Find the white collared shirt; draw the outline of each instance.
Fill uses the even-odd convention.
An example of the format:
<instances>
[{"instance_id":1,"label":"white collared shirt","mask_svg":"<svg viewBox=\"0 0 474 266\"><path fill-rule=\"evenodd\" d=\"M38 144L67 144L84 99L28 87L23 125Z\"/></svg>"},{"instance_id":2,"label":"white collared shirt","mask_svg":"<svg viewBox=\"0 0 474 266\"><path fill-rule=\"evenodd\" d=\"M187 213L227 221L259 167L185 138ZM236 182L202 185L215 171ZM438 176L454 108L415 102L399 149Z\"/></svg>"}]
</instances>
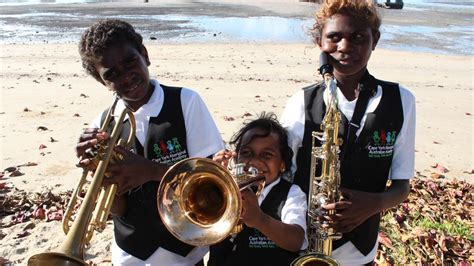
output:
<instances>
[{"instance_id":1,"label":"white collared shirt","mask_svg":"<svg viewBox=\"0 0 474 266\"><path fill-rule=\"evenodd\" d=\"M187 149L189 157L206 157L224 149L224 143L218 130L205 104L197 92L186 88L181 89L181 103L183 116L185 121ZM132 266L151 265L165 265L188 266L194 265L200 261L209 250L207 246L195 248L185 257L179 255L160 247L146 260L144 261L129 254L120 248L114 240L112 247L112 261L113 265L128 265ZM136 121L136 137L144 146L150 118L158 116L162 109L164 100L164 92L157 80L150 80L155 88L148 102L133 113ZM116 114L120 114L125 107L124 102L119 99L115 111ZM99 128L101 120L102 114L99 114L92 123L90 127Z\"/></svg>"},{"instance_id":2,"label":"white collared shirt","mask_svg":"<svg viewBox=\"0 0 474 266\"><path fill-rule=\"evenodd\" d=\"M296 185L292 185L288 193L286 201L281 211L281 221L286 224L294 224L299 226L303 229L305 233L305 237L300 250L306 249L308 245L306 234L307 225L306 224L306 219L307 203L306 194L302 191L300 187ZM280 182L281 178L280 177L273 182L265 186L264 188L258 197L258 202L260 206L263 201L274 186Z\"/></svg>"},{"instance_id":3,"label":"white collared shirt","mask_svg":"<svg viewBox=\"0 0 474 266\"><path fill-rule=\"evenodd\" d=\"M224 149L224 143L215 123L205 104L197 92L186 88L182 88L181 93L181 101L182 111L185 122L188 153L190 157L206 157L213 154L218 151ZM164 100L164 92L157 80L150 80L155 87L154 91L147 103L134 112L136 123L136 137L143 146L145 142L150 117L154 117L158 116L162 109ZM91 127L99 129L101 120L102 114L100 114L91 122ZM119 100L115 109L115 114L120 114L125 107L123 100Z\"/></svg>"},{"instance_id":4,"label":"white collared shirt","mask_svg":"<svg viewBox=\"0 0 474 266\"><path fill-rule=\"evenodd\" d=\"M415 98L412 93L403 87L399 85L403 112L403 125L396 139L389 178L393 180L406 180L412 178L414 174L415 127ZM297 153L302 144L304 134L305 122L305 112L304 91L300 90L289 99L282 114L281 119L282 125L288 129L289 133L288 138L289 144L294 153L292 168L292 172L296 173L296 159ZM370 262L374 260L378 247L378 240L368 256L364 256L350 241L341 246L333 251L332 256L342 265L362 265ZM349 122L352 119L357 99L349 102L338 87L337 94L338 108L344 115ZM383 90L379 85L375 96L370 99L365 113L361 121L360 127L356 134L358 136L363 128L368 114L374 112L381 101Z\"/></svg>"}]
</instances>

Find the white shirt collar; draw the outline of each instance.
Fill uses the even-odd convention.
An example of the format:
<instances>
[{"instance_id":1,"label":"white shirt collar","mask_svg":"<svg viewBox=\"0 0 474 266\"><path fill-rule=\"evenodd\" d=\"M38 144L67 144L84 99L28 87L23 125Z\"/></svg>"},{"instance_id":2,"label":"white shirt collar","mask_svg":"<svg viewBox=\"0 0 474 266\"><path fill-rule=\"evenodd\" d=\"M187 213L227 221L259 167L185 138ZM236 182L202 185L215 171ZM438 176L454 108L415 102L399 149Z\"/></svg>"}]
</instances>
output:
<instances>
[{"instance_id":1,"label":"white shirt collar","mask_svg":"<svg viewBox=\"0 0 474 266\"><path fill-rule=\"evenodd\" d=\"M150 82L154 85L154 89L153 93L147 103L146 103L134 112L135 117L146 117L146 118L158 116L162 108L164 100L164 93L162 88L157 80L151 79ZM120 99L117 104L115 114L119 114L125 109L125 105L124 100Z\"/></svg>"},{"instance_id":2,"label":"white shirt collar","mask_svg":"<svg viewBox=\"0 0 474 266\"><path fill-rule=\"evenodd\" d=\"M258 201L259 205L261 204L273 187L279 183L281 178L282 177L279 177L271 183L267 185L266 183L265 186L261 193L260 194L258 198Z\"/></svg>"}]
</instances>

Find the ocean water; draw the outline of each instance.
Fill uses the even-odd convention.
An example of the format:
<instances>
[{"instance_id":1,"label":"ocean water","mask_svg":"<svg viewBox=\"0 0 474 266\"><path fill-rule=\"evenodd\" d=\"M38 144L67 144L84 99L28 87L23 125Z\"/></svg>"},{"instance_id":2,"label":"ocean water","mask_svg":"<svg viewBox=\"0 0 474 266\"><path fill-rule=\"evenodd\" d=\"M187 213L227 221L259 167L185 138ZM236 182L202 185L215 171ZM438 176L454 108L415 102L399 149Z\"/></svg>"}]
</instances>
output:
<instances>
[{"instance_id":1,"label":"ocean water","mask_svg":"<svg viewBox=\"0 0 474 266\"><path fill-rule=\"evenodd\" d=\"M130 21L144 37L145 41L182 42L207 42L298 43L305 42L311 45L311 39L308 31L314 21L310 18L292 18L272 16L246 16L242 17L224 16L173 14L174 13L156 15L137 12L130 14L121 14L120 12L108 17L113 17ZM0 44L15 43L77 43L85 27L104 16L93 12L87 13L74 12L73 8L66 11L56 12L31 9L26 6L34 4L42 4L46 5L101 2L108 1L86 0L0 0ZM379 43L379 47L392 49L438 53L443 54L453 54L474 55L474 27L469 27L457 25L435 26L385 24L381 26L382 37ZM468 1L452 1L404 0L405 4L404 9L413 10L442 8L467 10L474 10L474 0ZM17 6L23 12L2 12L1 5L8 7Z\"/></svg>"},{"instance_id":2,"label":"ocean water","mask_svg":"<svg viewBox=\"0 0 474 266\"><path fill-rule=\"evenodd\" d=\"M462 8L474 8L474 0L404 0L404 8L424 7L443 8L441 7ZM113 2L113 0L0 0L0 5L17 5L40 4L58 4L81 3L86 3L109 2ZM385 1L383 0L377 0L380 3Z\"/></svg>"}]
</instances>

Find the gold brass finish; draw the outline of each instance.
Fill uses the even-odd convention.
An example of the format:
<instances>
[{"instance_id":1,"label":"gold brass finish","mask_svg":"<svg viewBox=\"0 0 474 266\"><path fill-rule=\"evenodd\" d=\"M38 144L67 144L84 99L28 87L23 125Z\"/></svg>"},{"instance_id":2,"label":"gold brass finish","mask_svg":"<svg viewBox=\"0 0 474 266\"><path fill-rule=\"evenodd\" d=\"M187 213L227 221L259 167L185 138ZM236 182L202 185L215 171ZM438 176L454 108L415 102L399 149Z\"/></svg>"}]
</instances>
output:
<instances>
[{"instance_id":1,"label":"gold brass finish","mask_svg":"<svg viewBox=\"0 0 474 266\"><path fill-rule=\"evenodd\" d=\"M312 131L312 142L310 172L310 180L308 196L307 234L309 244L307 250L308 253L295 259L291 265L298 266L302 265L306 266L311 265L339 265L338 262L331 257L332 251L332 241L340 238L342 234L334 231L332 228L324 228L317 218L319 215L333 215L335 211L327 211L321 206L339 201L341 196L340 191L340 171L339 148L342 144L342 140L338 136L341 115L337 105L337 88L335 80L331 70L323 74L326 89L325 93L328 97L327 107L326 112L321 124L321 132ZM321 162L321 175L316 177L316 168L319 159ZM317 138L322 144L319 148L314 145ZM327 58L319 60L327 62Z\"/></svg>"},{"instance_id":2,"label":"gold brass finish","mask_svg":"<svg viewBox=\"0 0 474 266\"><path fill-rule=\"evenodd\" d=\"M308 253L299 257L294 261L293 261L291 265L295 265L316 266L336 266L340 264L335 260L329 256L324 255L320 253Z\"/></svg>"},{"instance_id":3,"label":"gold brass finish","mask_svg":"<svg viewBox=\"0 0 474 266\"><path fill-rule=\"evenodd\" d=\"M116 122L109 139L97 144L98 148L92 152L95 153L92 161L97 168L91 169L85 169L81 178L72 195L65 212L63 219L63 230L67 237L56 252L47 252L34 255L28 259L28 265L62 266L63 265L86 265L84 258L84 249L90 242L94 230L101 231L105 228L110 209L114 199L117 186L114 184L104 188L102 184L109 162L122 159L113 150L116 145L120 145L129 148L134 140L136 125L133 113L130 109L126 108L120 115ZM127 141L123 144L124 140L119 138L122 130L123 124L127 115L130 121L131 128ZM118 99L115 99L107 114L106 118L101 127L104 132L108 127L112 119L114 110ZM93 177L83 199L79 196L87 181L87 177L91 171L94 171ZM83 201L79 210L74 219L74 207L79 201Z\"/></svg>"},{"instance_id":4,"label":"gold brass finish","mask_svg":"<svg viewBox=\"0 0 474 266\"><path fill-rule=\"evenodd\" d=\"M242 202L240 194L241 190L258 183L262 187L263 176L258 176L257 173L238 175L234 177L227 169L212 160L204 158L188 158L172 166L164 175L157 192L157 200L158 210L164 224L173 235L185 243L196 246L210 245L220 241L227 237L234 228L238 224L242 208Z\"/></svg>"}]
</instances>

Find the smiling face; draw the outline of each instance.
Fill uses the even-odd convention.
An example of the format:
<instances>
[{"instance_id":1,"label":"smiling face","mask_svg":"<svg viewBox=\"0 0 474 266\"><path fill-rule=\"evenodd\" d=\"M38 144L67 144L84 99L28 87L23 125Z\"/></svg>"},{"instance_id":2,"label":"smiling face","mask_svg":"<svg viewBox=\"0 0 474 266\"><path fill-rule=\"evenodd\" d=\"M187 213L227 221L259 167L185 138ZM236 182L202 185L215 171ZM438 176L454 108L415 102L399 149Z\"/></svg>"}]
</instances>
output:
<instances>
[{"instance_id":1,"label":"smiling face","mask_svg":"<svg viewBox=\"0 0 474 266\"><path fill-rule=\"evenodd\" d=\"M242 137L242 145L238 152L238 163L245 163L247 167L254 167L258 169L260 173L264 175L266 184L269 184L276 180L285 168L285 164L282 158L282 155L280 151L280 140L278 134L272 132L269 134L264 130L257 128L252 128L245 133Z\"/></svg>"},{"instance_id":2,"label":"smiling face","mask_svg":"<svg viewBox=\"0 0 474 266\"><path fill-rule=\"evenodd\" d=\"M147 52L144 46L139 52L134 46L126 42L111 47L105 50L97 60L93 64L100 77L102 83L108 88L117 93L119 97L125 101L132 109L136 110L148 101L153 90L149 77L148 66L150 64Z\"/></svg>"},{"instance_id":3,"label":"smiling face","mask_svg":"<svg viewBox=\"0 0 474 266\"><path fill-rule=\"evenodd\" d=\"M337 79L357 75L362 75L365 71L372 52L375 48L380 36L379 32L373 33L372 29L365 23L363 23L348 15L344 14L335 14L326 20L319 40L318 45L322 51L329 53L331 55L330 60L334 68L334 74Z\"/></svg>"}]
</instances>

